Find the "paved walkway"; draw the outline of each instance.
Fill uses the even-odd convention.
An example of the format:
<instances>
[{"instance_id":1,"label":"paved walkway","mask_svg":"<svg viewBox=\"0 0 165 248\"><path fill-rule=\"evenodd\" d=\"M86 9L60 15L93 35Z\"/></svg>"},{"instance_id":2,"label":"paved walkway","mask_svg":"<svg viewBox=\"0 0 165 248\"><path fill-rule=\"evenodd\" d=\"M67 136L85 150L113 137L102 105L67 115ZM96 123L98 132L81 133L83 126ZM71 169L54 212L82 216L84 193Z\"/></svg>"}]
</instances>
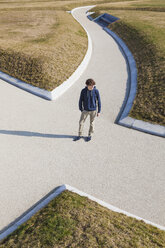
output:
<instances>
[{"instance_id":1,"label":"paved walkway","mask_svg":"<svg viewBox=\"0 0 165 248\"><path fill-rule=\"evenodd\" d=\"M62 184L68 184L117 207L161 225L165 225L165 213L164 209L165 203L165 144L163 138L158 137L125 128L114 123L122 105L124 99L128 74L125 60L115 41L103 31L101 27L87 19L85 15L86 9L78 9L75 14L91 35L93 46L93 53L88 67L78 81L62 96L54 102L47 101L28 93L0 80L0 101L1 111L0 136L0 229L7 225L54 188ZM78 102L80 92L86 79L91 77L95 79L102 98L102 114L96 121L96 133L91 142L87 143L82 140L73 143L72 138L77 133L79 117ZM87 135L88 127L86 122L85 133Z\"/></svg>"}]
</instances>

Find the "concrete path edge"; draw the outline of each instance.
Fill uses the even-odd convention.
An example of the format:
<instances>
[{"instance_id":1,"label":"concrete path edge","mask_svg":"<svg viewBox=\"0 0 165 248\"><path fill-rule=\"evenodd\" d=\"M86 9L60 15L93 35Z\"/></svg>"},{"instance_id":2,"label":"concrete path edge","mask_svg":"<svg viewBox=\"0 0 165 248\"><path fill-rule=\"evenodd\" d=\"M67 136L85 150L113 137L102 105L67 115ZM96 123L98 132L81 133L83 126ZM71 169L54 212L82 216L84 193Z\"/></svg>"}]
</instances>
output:
<instances>
[{"instance_id":1,"label":"concrete path edge","mask_svg":"<svg viewBox=\"0 0 165 248\"><path fill-rule=\"evenodd\" d=\"M76 82L81 75L85 70L90 60L92 53L92 41L90 36L87 30L80 24L84 29L87 34L88 40L88 46L87 51L81 63L72 75L65 81L59 86L54 89L55 90L49 91L45 90L31 85L13 77L5 73L0 71L0 79L1 79L15 86L33 94L43 98L47 100L54 100L58 98L60 96ZM95 7L93 6L85 6L81 7L75 8L69 13L71 13L74 19L78 22L80 22L74 17L74 13L77 9L89 7L90 8Z\"/></svg>"},{"instance_id":2,"label":"concrete path edge","mask_svg":"<svg viewBox=\"0 0 165 248\"><path fill-rule=\"evenodd\" d=\"M121 38L118 36L108 28L107 27L103 27L103 31L104 29L116 42L121 49L124 55L127 62L129 73L130 81L129 79L128 88L125 98L125 101L122 107L122 110L118 117L116 121L117 124L140 131L154 135L160 136L161 137L165 137L165 127L161 125L153 124L140 120L135 119L128 116L129 113L133 104L134 99L136 95L137 83L137 72L136 63L134 58L131 52ZM94 19L91 17L91 13L95 13L93 12L89 12L88 19L95 22L100 16Z\"/></svg>"},{"instance_id":3,"label":"concrete path edge","mask_svg":"<svg viewBox=\"0 0 165 248\"><path fill-rule=\"evenodd\" d=\"M135 218L135 219L143 221L147 224L151 225L158 228L159 229L165 231L165 227L154 223L145 219L118 208L105 202L98 199L69 185L65 184L54 189L39 201L29 209L23 214L10 224L6 227L0 231L0 240L4 239L5 238L10 234L15 231L18 227L27 221L36 213L41 209L46 206L49 202L66 190L79 194L81 196L83 196L88 198L91 200L96 202L102 206L107 208L112 211L124 214L129 217Z\"/></svg>"},{"instance_id":4,"label":"concrete path edge","mask_svg":"<svg viewBox=\"0 0 165 248\"><path fill-rule=\"evenodd\" d=\"M119 38L116 34L106 27L104 28L103 28L117 43L122 50L125 56L127 63L128 63L129 73L130 78L128 87L129 87L126 97L126 103L122 112L117 122L117 124L130 128L145 132L154 135L165 137L165 127L160 125L152 124L151 123L140 120L135 119L128 116L129 113L133 104L134 99L136 95L137 83L137 72L136 63L134 58L131 52L121 38Z\"/></svg>"}]
</instances>

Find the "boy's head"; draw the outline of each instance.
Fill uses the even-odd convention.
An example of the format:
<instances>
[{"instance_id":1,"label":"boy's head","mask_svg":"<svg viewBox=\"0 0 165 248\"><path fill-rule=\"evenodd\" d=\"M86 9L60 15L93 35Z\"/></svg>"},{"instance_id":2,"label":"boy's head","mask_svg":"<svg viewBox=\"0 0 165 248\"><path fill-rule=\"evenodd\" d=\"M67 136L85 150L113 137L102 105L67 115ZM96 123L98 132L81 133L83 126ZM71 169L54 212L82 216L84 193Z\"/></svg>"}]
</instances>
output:
<instances>
[{"instance_id":1,"label":"boy's head","mask_svg":"<svg viewBox=\"0 0 165 248\"><path fill-rule=\"evenodd\" d=\"M94 87L96 83L95 82L93 79L87 79L86 82L86 84L88 88L88 90L92 90Z\"/></svg>"}]
</instances>

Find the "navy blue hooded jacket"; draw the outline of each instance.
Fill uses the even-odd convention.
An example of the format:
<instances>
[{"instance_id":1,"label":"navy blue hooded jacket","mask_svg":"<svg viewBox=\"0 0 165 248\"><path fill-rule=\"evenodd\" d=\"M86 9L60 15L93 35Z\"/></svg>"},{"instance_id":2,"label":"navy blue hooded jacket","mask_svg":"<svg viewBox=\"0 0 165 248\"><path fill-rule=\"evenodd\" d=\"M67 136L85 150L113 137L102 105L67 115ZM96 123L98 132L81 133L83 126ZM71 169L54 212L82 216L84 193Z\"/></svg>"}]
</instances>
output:
<instances>
[{"instance_id":1,"label":"navy blue hooded jacket","mask_svg":"<svg viewBox=\"0 0 165 248\"><path fill-rule=\"evenodd\" d=\"M97 107L98 104L98 113L102 112L101 111L101 102L99 92L96 88L97 87L92 88L94 89L90 91L86 86L84 89L82 89L80 96L79 103L79 107L80 111L86 110L87 111L95 111Z\"/></svg>"}]
</instances>

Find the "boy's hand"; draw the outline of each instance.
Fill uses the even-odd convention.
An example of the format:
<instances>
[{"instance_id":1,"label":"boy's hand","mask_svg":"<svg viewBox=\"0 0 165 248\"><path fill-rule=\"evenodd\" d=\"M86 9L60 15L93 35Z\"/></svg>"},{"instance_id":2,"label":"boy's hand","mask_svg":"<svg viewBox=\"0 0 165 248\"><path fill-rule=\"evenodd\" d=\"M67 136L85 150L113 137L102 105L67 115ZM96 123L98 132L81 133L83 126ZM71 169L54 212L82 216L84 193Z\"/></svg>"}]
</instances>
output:
<instances>
[{"instance_id":1,"label":"boy's hand","mask_svg":"<svg viewBox=\"0 0 165 248\"><path fill-rule=\"evenodd\" d=\"M100 115L100 113L97 113L97 117L101 116Z\"/></svg>"}]
</instances>

